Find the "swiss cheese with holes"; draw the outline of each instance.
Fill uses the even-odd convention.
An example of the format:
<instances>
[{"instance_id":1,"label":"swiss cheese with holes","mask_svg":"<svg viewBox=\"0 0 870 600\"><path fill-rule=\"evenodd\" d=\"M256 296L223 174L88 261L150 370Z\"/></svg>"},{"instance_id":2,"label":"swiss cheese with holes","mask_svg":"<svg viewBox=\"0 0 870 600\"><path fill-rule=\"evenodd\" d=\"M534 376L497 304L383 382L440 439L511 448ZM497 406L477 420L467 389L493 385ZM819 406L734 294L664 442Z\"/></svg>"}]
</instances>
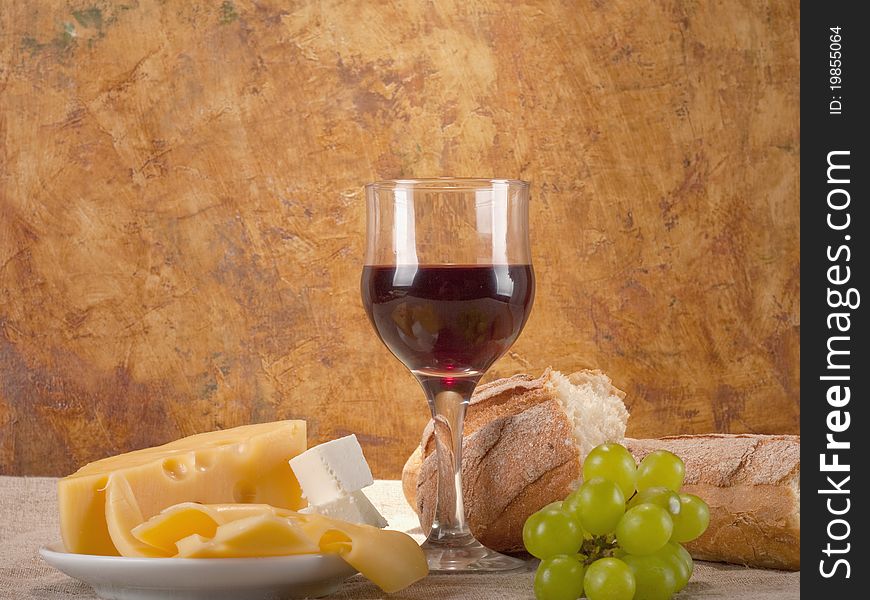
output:
<instances>
[{"instance_id":1,"label":"swiss cheese with holes","mask_svg":"<svg viewBox=\"0 0 870 600\"><path fill-rule=\"evenodd\" d=\"M217 503L255 503L296 510L305 506L300 487L287 461L306 450L306 423L298 419L245 426L195 435L157 447L139 450L90 463L59 482L59 503L62 536L67 552L102 555L118 555L119 551L112 542L106 515L122 514L115 510L120 504L107 507L106 489L111 477L123 481L125 486L118 502L123 502L123 498L135 498L139 512L134 519L148 519L168 507L182 502ZM125 528L139 524L113 521L114 526Z\"/></svg>"}]
</instances>

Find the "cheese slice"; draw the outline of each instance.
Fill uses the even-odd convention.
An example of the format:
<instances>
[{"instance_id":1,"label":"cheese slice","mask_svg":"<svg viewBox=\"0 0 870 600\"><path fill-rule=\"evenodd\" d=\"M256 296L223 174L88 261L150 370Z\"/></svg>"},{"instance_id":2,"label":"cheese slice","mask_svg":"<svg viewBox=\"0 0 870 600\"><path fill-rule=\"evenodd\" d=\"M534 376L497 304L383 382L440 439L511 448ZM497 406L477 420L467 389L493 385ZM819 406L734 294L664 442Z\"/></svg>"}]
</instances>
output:
<instances>
[{"instance_id":1,"label":"cheese slice","mask_svg":"<svg viewBox=\"0 0 870 600\"><path fill-rule=\"evenodd\" d=\"M317 540L321 553L339 553L345 561L388 594L405 588L428 574L428 566L426 558L420 546L409 536L401 532L381 529L367 525L357 525L331 519L318 515L305 515L301 517L301 526L311 538Z\"/></svg>"},{"instance_id":2,"label":"cheese slice","mask_svg":"<svg viewBox=\"0 0 870 600\"><path fill-rule=\"evenodd\" d=\"M186 502L169 507L145 522L141 522L131 529L131 533L134 538L150 547L159 549L167 556L172 556L178 553L176 542L180 539L190 536L196 535L213 538L222 519L219 512L208 506L195 503ZM259 507L264 505L240 505Z\"/></svg>"},{"instance_id":3,"label":"cheese slice","mask_svg":"<svg viewBox=\"0 0 870 600\"><path fill-rule=\"evenodd\" d=\"M135 545L136 538L122 533L123 528L132 528L169 506L186 501L209 503L261 503L289 509L298 509L305 505L298 482L288 464L289 460L304 451L306 446L305 421L279 421L199 434L178 440L162 446L135 451L90 463L59 482L58 488L62 537L68 552L88 554L117 555L121 549L113 543L113 537L124 541L126 552L148 551ZM114 479L115 503L107 503L107 487ZM130 497L135 499L139 514L129 511ZM110 535L109 522L113 523L115 536Z\"/></svg>"},{"instance_id":4,"label":"cheese slice","mask_svg":"<svg viewBox=\"0 0 870 600\"><path fill-rule=\"evenodd\" d=\"M239 519L219 526L213 537L208 538L199 534L194 534L176 541L179 558L228 558L270 556L280 556L300 554L313 554L321 552L317 543L306 534L293 519L265 513Z\"/></svg>"},{"instance_id":5,"label":"cheese slice","mask_svg":"<svg viewBox=\"0 0 870 600\"><path fill-rule=\"evenodd\" d=\"M158 548L164 552L166 556L173 556L180 553L175 543L184 538L195 536L205 540L214 538L220 525L257 516L293 517L296 512L262 504L224 504L206 505L189 502L184 502L167 508L145 522L141 522L132 529L131 533L137 540L150 546Z\"/></svg>"},{"instance_id":6,"label":"cheese slice","mask_svg":"<svg viewBox=\"0 0 870 600\"><path fill-rule=\"evenodd\" d=\"M351 493L373 484L372 473L364 457L359 443L355 435L349 435L312 447L290 461L290 465L300 483L305 498L311 505L322 505L335 501Z\"/></svg>"},{"instance_id":7,"label":"cheese slice","mask_svg":"<svg viewBox=\"0 0 870 600\"><path fill-rule=\"evenodd\" d=\"M128 481L123 477L113 473L109 478L105 491L106 504L105 521L113 546L122 556L133 557L167 557L173 555L172 548L166 551L137 539L132 533L132 529L144 520L140 509Z\"/></svg>"},{"instance_id":8,"label":"cheese slice","mask_svg":"<svg viewBox=\"0 0 870 600\"><path fill-rule=\"evenodd\" d=\"M202 505L194 503L184 503L169 508L133 529L136 538L165 548L174 545L179 550L176 556L190 558L217 558L282 555L308 553L336 553L362 574L388 593L397 591L426 576L429 568L422 550L413 539L401 532L382 530L366 525L356 525L314 514L304 514L262 505Z\"/></svg>"},{"instance_id":9,"label":"cheese slice","mask_svg":"<svg viewBox=\"0 0 870 600\"><path fill-rule=\"evenodd\" d=\"M356 524L365 524L380 528L384 528L388 525L387 521L368 499L364 492L360 490L349 494L331 502L320 505L311 505L298 511L304 514L319 514L331 518Z\"/></svg>"}]
</instances>

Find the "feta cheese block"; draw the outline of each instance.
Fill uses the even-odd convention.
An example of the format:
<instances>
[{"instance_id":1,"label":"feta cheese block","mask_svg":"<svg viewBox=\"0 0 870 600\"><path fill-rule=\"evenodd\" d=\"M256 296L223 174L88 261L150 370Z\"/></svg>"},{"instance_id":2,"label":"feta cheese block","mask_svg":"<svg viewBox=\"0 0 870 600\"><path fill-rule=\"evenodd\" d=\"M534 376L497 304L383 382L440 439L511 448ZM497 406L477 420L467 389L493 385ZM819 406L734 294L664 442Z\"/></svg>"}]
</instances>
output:
<instances>
[{"instance_id":1,"label":"feta cheese block","mask_svg":"<svg viewBox=\"0 0 870 600\"><path fill-rule=\"evenodd\" d=\"M372 474L355 435L349 435L313 447L290 460L290 465L300 484L305 498L311 505L323 505L338 500L351 493L373 484Z\"/></svg>"},{"instance_id":2,"label":"feta cheese block","mask_svg":"<svg viewBox=\"0 0 870 600\"><path fill-rule=\"evenodd\" d=\"M353 492L340 498L324 504L316 505L311 505L298 511L304 514L320 514L327 517L356 524L365 524L380 528L386 527L388 523L366 496L362 490Z\"/></svg>"},{"instance_id":3,"label":"feta cheese block","mask_svg":"<svg viewBox=\"0 0 870 600\"><path fill-rule=\"evenodd\" d=\"M66 551L76 553L106 555L118 555L120 550L113 542L108 528L111 521L117 538L137 547L147 555L148 549L137 545L128 530L168 507L181 502L220 503L260 503L295 510L305 505L299 484L287 462L306 449L306 425L304 421L279 421L193 435L161 446L139 450L90 463L58 483L61 531ZM107 488L112 481L114 502L107 504Z\"/></svg>"}]
</instances>

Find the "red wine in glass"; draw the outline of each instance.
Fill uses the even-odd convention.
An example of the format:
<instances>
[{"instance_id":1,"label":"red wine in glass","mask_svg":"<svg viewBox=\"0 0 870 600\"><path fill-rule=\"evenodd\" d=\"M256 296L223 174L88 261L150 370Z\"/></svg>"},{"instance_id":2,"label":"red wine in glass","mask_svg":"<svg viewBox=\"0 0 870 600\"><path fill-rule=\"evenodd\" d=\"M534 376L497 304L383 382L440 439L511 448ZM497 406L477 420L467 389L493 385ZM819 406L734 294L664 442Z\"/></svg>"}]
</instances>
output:
<instances>
[{"instance_id":1,"label":"red wine in glass","mask_svg":"<svg viewBox=\"0 0 870 600\"><path fill-rule=\"evenodd\" d=\"M399 360L423 381L430 377L437 377L442 388L473 386L477 379L513 344L528 318L534 295L534 278L531 265L400 265L396 266L364 266L361 282L362 301L373 325L383 342Z\"/></svg>"},{"instance_id":2,"label":"red wine in glass","mask_svg":"<svg viewBox=\"0 0 870 600\"><path fill-rule=\"evenodd\" d=\"M366 185L366 251L361 283L363 305L380 339L420 382L432 415L430 426L435 448L436 494L427 540L422 545L432 572L503 571L524 567L523 561L491 550L475 539L465 519L462 478L462 438L464 417L476 385L494 361L504 354L518 337L531 311L535 290L528 231L529 184L520 180L460 178L387 180Z\"/></svg>"}]
</instances>

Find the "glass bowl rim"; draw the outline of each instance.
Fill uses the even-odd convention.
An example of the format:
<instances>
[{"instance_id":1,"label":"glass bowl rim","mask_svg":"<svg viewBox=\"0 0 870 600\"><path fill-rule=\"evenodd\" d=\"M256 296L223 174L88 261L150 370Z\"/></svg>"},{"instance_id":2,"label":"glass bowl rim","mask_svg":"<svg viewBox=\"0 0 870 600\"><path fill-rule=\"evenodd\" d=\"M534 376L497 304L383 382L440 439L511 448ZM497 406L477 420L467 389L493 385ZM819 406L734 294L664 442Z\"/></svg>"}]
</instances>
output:
<instances>
[{"instance_id":1,"label":"glass bowl rim","mask_svg":"<svg viewBox=\"0 0 870 600\"><path fill-rule=\"evenodd\" d=\"M517 179L462 177L432 177L428 178L414 178L386 179L366 184L365 189L373 191L403 189L415 189L431 191L452 191L491 190L497 184L511 187L526 188L530 186L529 182Z\"/></svg>"}]
</instances>

